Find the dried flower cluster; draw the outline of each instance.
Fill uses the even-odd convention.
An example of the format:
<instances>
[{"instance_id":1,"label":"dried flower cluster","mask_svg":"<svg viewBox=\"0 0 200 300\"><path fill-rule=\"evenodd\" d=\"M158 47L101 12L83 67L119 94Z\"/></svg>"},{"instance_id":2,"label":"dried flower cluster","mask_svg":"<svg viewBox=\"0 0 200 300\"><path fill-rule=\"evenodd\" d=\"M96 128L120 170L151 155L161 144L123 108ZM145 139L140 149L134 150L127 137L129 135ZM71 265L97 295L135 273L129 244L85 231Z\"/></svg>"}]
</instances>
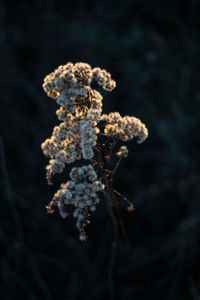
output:
<instances>
[{"instance_id":1,"label":"dried flower cluster","mask_svg":"<svg viewBox=\"0 0 200 300\"><path fill-rule=\"evenodd\" d=\"M90 216L90 212L96 211L96 204L98 204L100 200L97 192L103 191L104 187L101 181L97 180L97 175L92 165L89 165L78 168L75 167L71 169L70 176L71 180L67 181L65 184L61 184L61 188L54 194L53 200L57 205L59 209L60 213L62 217L66 217L67 215L65 208L65 205L74 205L75 209L73 215L76 219L76 225L80 233L80 239L85 241L86 237L84 228L89 222L88 217Z\"/></svg>"},{"instance_id":2,"label":"dried flower cluster","mask_svg":"<svg viewBox=\"0 0 200 300\"><path fill-rule=\"evenodd\" d=\"M119 157L122 158L126 158L128 155L128 150L126 146L122 146L118 149L120 150L115 154Z\"/></svg>"},{"instance_id":3,"label":"dried flower cluster","mask_svg":"<svg viewBox=\"0 0 200 300\"><path fill-rule=\"evenodd\" d=\"M106 122L106 126L105 127L104 132L106 136L111 137L109 136L116 137L123 141L128 141L136 137L138 143L142 143L147 137L148 135L148 131L145 125L137 118L128 116L122 117L121 116L118 112L114 112L107 115L106 114L102 115L101 119Z\"/></svg>"},{"instance_id":4,"label":"dried flower cluster","mask_svg":"<svg viewBox=\"0 0 200 300\"><path fill-rule=\"evenodd\" d=\"M71 164L81 159L93 161L98 170L103 165L95 161L95 155L99 154L99 146L100 136L127 141L135 137L139 143L143 142L148 136L148 131L144 124L137 118L128 116L121 117L119 113L102 114L102 95L96 90L91 88L91 84L94 79L104 90L111 91L115 88L116 84L107 71L99 68L92 69L90 65L86 63L70 63L60 66L52 73L46 76L44 80L43 87L48 96L55 100L60 107L56 112L58 118L61 122L59 125L54 127L52 136L44 141L41 145L44 155L49 157L49 163L46 168L48 184L51 184L52 176L58 173L62 173L66 164ZM90 212L95 210L99 200L97 192L103 191L104 185L101 180L97 180L97 174L91 164L76 168L72 168L70 175L71 180L67 181L55 194L47 208L49 212L53 212L52 206L57 205L63 218L68 215L66 205L74 205L75 209L73 214L76 219L76 225L80 233L80 239L84 241L86 237L84 228L89 221L88 219ZM120 159L128 156L128 150L126 146L122 146L116 154ZM100 122L104 125L103 132L100 131Z\"/></svg>"}]
</instances>

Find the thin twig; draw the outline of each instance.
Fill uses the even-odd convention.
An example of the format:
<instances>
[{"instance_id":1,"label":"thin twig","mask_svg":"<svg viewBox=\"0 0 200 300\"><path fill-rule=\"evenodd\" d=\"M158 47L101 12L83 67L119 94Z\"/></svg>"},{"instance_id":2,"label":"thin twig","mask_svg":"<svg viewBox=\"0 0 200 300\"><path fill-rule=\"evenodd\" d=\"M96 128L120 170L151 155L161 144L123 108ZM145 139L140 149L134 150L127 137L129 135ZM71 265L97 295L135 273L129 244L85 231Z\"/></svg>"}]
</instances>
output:
<instances>
[{"instance_id":1,"label":"thin twig","mask_svg":"<svg viewBox=\"0 0 200 300\"><path fill-rule=\"evenodd\" d=\"M126 201L126 203L127 201L129 205L133 205L133 203L132 202L127 199L129 198L127 198L116 190L115 189L113 190L115 193L116 194Z\"/></svg>"},{"instance_id":2,"label":"thin twig","mask_svg":"<svg viewBox=\"0 0 200 300\"><path fill-rule=\"evenodd\" d=\"M111 144L111 148L109 153L108 156L109 158L111 155L113 150L117 143L117 140L115 140L112 138L113 139L113 143Z\"/></svg>"},{"instance_id":3,"label":"thin twig","mask_svg":"<svg viewBox=\"0 0 200 300\"><path fill-rule=\"evenodd\" d=\"M108 201L106 201L109 215L110 215L112 221L113 227L113 239L111 244L110 257L108 269L108 280L110 292L111 300L115 300L116 298L115 286L114 279L114 268L116 257L116 253L118 241L118 226L116 217L113 208L113 202L111 198L109 193L105 191L104 194ZM100 142L99 138L97 142L99 148L98 155L98 159L100 163L102 166L102 178L105 180L106 186L107 191L109 191L108 180L109 173L105 166L106 161Z\"/></svg>"},{"instance_id":4,"label":"thin twig","mask_svg":"<svg viewBox=\"0 0 200 300\"><path fill-rule=\"evenodd\" d=\"M114 212L113 208L113 204L112 199L111 199L109 194L105 192L104 193L105 197L109 200L107 201L106 201L109 214L111 218L113 226L113 238L111 246L110 256L108 270L108 279L110 290L111 300L115 300L116 298L115 286L114 281L114 268L116 257L116 253L118 241L118 226L117 219Z\"/></svg>"},{"instance_id":5,"label":"thin twig","mask_svg":"<svg viewBox=\"0 0 200 300\"><path fill-rule=\"evenodd\" d=\"M109 137L103 145L104 149L105 147L112 138L113 137Z\"/></svg>"},{"instance_id":6,"label":"thin twig","mask_svg":"<svg viewBox=\"0 0 200 300\"><path fill-rule=\"evenodd\" d=\"M126 243L127 248L129 252L129 255L132 268L135 279L137 284L138 290L140 297L140 299L143 299L143 294L142 290L143 290L140 277L138 273L138 270L136 265L132 247L128 236L124 222L121 216L119 205L118 201L115 195L115 193L112 187L112 181L111 179L109 184L110 186L110 193L116 210L118 217L122 233Z\"/></svg>"},{"instance_id":7,"label":"thin twig","mask_svg":"<svg viewBox=\"0 0 200 300\"><path fill-rule=\"evenodd\" d=\"M121 162L122 158L121 156L118 160L116 165L112 173L113 173L113 177L115 173Z\"/></svg>"},{"instance_id":8,"label":"thin twig","mask_svg":"<svg viewBox=\"0 0 200 300\"><path fill-rule=\"evenodd\" d=\"M135 258L133 254L133 250L127 233L125 225L121 216L118 200L117 200L113 187L113 175L109 176L106 174L105 178L106 186L108 193L112 202L113 202L119 221L122 233L125 240L126 244L129 254L131 264L134 276L137 283L138 291L139 291L140 299L143 299L142 285L141 283L140 276L139 278L137 267L135 262ZM101 146L99 140L98 142L99 146L101 150L100 152L102 161L103 169L106 170L107 168L105 156L104 152Z\"/></svg>"}]
</instances>

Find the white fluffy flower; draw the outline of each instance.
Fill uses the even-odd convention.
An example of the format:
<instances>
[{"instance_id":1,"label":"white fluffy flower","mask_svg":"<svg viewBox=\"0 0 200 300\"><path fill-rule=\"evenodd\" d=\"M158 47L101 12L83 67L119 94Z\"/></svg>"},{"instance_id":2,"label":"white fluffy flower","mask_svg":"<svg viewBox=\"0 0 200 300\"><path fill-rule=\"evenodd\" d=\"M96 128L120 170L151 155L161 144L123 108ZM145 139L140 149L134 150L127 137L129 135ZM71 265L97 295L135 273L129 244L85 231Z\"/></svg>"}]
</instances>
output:
<instances>
[{"instance_id":1,"label":"white fluffy flower","mask_svg":"<svg viewBox=\"0 0 200 300\"><path fill-rule=\"evenodd\" d=\"M67 212L65 206L70 204L75 206L75 209L73 215L76 219L76 225L82 235L84 231L83 228L88 220L88 212L96 210L96 206L99 202L99 197L97 193L104 190L104 186L100 180L97 180L97 175L92 165L87 165L89 166L84 166L79 168L75 167L71 169L70 176L71 180L69 180L66 184L62 184L60 189L55 193L53 198L59 209L62 217L67 217Z\"/></svg>"},{"instance_id":2,"label":"white fluffy flower","mask_svg":"<svg viewBox=\"0 0 200 300\"><path fill-rule=\"evenodd\" d=\"M148 136L148 131L145 125L137 118L129 116L121 117L119 113L115 112L116 113L111 113L107 115L106 114L102 115L101 120L105 121L106 123L104 131L105 135L109 137L115 137L121 139L119 140L127 141L132 139L136 137L138 143L142 143Z\"/></svg>"},{"instance_id":3,"label":"white fluffy flower","mask_svg":"<svg viewBox=\"0 0 200 300\"><path fill-rule=\"evenodd\" d=\"M95 159L94 154L98 152L101 147L97 147L97 140L100 133L99 122L105 121L104 134L105 136L127 141L136 136L138 144L142 142L148 137L148 131L144 124L138 119L134 117L126 116L122 118L118 112L102 115L102 97L100 93L91 87L92 81L96 81L102 88L108 91L112 91L116 86L115 81L111 78L111 74L104 69L96 68L92 69L89 64L79 62L74 64L70 62L60 66L44 78L43 88L47 95L56 101L60 107L56 112L60 124L54 127L51 137L45 140L41 145L44 155L50 158L49 163L46 168L47 174L47 180L51 185L51 179L54 174L63 172L66 164L71 164L82 158L86 160ZM84 228L89 222L88 218L91 212L96 210L96 207L100 200L97 193L104 190L104 184L98 179L97 174L92 165L86 165L79 168L75 167L71 169L70 178L65 184L61 184L60 188L54 195L53 199L47 207L48 211L52 214L54 205L58 206L61 216L65 218L68 214L67 209L67 205L72 205L75 207L73 215L76 219L76 226L80 233L80 239L85 241L86 237ZM122 146L116 154L119 157L125 157L129 154L126 146Z\"/></svg>"}]
</instances>

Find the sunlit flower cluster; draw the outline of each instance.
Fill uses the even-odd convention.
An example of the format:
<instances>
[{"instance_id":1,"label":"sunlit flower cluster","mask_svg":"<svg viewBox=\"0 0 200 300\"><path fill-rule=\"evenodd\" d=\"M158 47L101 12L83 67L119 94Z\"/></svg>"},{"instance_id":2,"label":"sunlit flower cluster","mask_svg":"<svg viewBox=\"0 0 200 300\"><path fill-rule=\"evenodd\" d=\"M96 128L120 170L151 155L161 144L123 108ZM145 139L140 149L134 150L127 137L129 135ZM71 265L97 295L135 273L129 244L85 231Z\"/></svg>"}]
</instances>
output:
<instances>
[{"instance_id":1,"label":"sunlit flower cluster","mask_svg":"<svg viewBox=\"0 0 200 300\"><path fill-rule=\"evenodd\" d=\"M93 69L93 76L99 85L103 87L104 89L108 91L112 91L116 86L116 82L115 81L111 79L111 74L109 73L105 70L103 70L97 67Z\"/></svg>"},{"instance_id":2,"label":"sunlit flower cluster","mask_svg":"<svg viewBox=\"0 0 200 300\"><path fill-rule=\"evenodd\" d=\"M44 155L49 158L49 163L46 167L46 171L48 183L52 184L52 176L58 173L62 173L66 165L74 163L80 159L95 161L95 156L101 147L99 145L101 135L112 138L128 141L136 136L138 143L142 142L148 137L148 132L144 124L138 118L126 116L122 118L119 113L111 113L107 115L102 115L102 95L90 86L94 80L104 89L111 92L116 86L115 81L111 78L111 74L105 70L98 68L92 69L90 65L86 63L76 63L74 64L70 62L65 65L61 65L53 72L44 78L43 87L48 96L55 100L60 107L56 112L60 124L54 127L51 137L45 140L41 145ZM97 193L103 191L104 185L101 180L98 180L97 174L92 165L84 165L81 167L73 167L70 173L70 180L61 186L54 196L47 208L49 212L53 212L52 206L57 205L62 217L66 217L69 213L66 205L74 205L75 207L73 214L76 219L76 225L80 233L80 239L84 241L86 237L84 228L89 222L88 218L99 202L99 197ZM120 158L127 157L128 151L127 146L122 146L116 154ZM96 163L95 165L100 166Z\"/></svg>"},{"instance_id":3,"label":"sunlit flower cluster","mask_svg":"<svg viewBox=\"0 0 200 300\"><path fill-rule=\"evenodd\" d=\"M104 131L105 135L109 137L115 137L123 141L128 141L136 137L138 143L142 143L148 136L148 131L145 125L137 118L129 116L121 117L121 115L117 112L111 113L107 115L106 114L102 115L101 119L106 122L106 127L105 125Z\"/></svg>"},{"instance_id":4,"label":"sunlit flower cluster","mask_svg":"<svg viewBox=\"0 0 200 300\"><path fill-rule=\"evenodd\" d=\"M88 119L81 119L75 118L71 115L69 120L66 120L59 125L54 127L52 137L44 141L41 146L44 154L48 157L50 157L49 164L46 168L47 174L47 178L50 184L52 176L57 173L61 173L64 169L66 164L70 164L74 162L83 158L87 160L92 158L94 155L94 148L96 144L97 134L99 133L99 129L96 121Z\"/></svg>"},{"instance_id":5,"label":"sunlit flower cluster","mask_svg":"<svg viewBox=\"0 0 200 300\"><path fill-rule=\"evenodd\" d=\"M126 146L121 146L116 154L119 158L126 158L128 155L128 150Z\"/></svg>"},{"instance_id":6,"label":"sunlit flower cluster","mask_svg":"<svg viewBox=\"0 0 200 300\"><path fill-rule=\"evenodd\" d=\"M87 160L92 158L94 155L94 149L99 131L97 125L100 121L102 110L102 98L101 94L90 86L92 79L96 80L98 84L102 85L106 89L112 90L116 85L108 72L99 68L91 69L90 65L83 63L67 63L66 65L60 66L52 73L45 77L43 87L48 96L56 100L60 107L56 112L59 120L63 121L59 126L55 126L51 138L46 140L41 146L44 154L48 157L50 157L49 164L46 168L48 182L51 183L52 176L63 171L65 164L70 164L82 158Z\"/></svg>"}]
</instances>

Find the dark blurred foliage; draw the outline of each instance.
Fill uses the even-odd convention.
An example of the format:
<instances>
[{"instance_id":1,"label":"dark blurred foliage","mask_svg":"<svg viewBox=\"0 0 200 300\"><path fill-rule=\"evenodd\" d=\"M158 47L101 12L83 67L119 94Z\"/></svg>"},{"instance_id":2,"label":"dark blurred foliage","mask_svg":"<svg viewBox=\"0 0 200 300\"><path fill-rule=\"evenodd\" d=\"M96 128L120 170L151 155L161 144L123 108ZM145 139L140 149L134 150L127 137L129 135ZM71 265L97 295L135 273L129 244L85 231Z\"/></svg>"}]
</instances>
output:
<instances>
[{"instance_id":1,"label":"dark blurred foliage","mask_svg":"<svg viewBox=\"0 0 200 300\"><path fill-rule=\"evenodd\" d=\"M55 177L55 186L49 187L45 180L45 165L47 161L40 150L40 143L50 136L53 126L58 123L55 113L57 107L55 102L46 96L41 87L44 76L61 64L80 61L87 62L93 67L98 66L109 70L117 83L117 88L111 93L104 93L104 112L119 111L122 115L129 114L140 118L149 128L149 139L139 146L133 140L127 145L131 154L122 164L115 176L115 187L134 202L136 210L131 213L127 212L126 203L120 198L121 215L124 221L132 248L137 271L132 271L129 254L122 234L120 232L114 269L114 280L117 299L129 300L134 299L200 299L200 178L199 174L200 120L199 116L200 102L199 76L200 50L200 2L196 0L188 1L184 0L92 1L87 0L73 1L0 1L0 42L1 54L0 85L1 101L0 120L1 130L0 134L1 176L0 194L1 198L0 223L1 264L0 269L0 299L60 299L74 300L79 299L110 299L108 272L111 261L111 244L113 236L113 226L103 197L98 209L93 215L88 230L89 239L85 244L79 241L72 216L64 221L57 212L51 216L47 215L45 207L62 181L66 180L67 174ZM138 293L140 285L143 296Z\"/></svg>"}]
</instances>

